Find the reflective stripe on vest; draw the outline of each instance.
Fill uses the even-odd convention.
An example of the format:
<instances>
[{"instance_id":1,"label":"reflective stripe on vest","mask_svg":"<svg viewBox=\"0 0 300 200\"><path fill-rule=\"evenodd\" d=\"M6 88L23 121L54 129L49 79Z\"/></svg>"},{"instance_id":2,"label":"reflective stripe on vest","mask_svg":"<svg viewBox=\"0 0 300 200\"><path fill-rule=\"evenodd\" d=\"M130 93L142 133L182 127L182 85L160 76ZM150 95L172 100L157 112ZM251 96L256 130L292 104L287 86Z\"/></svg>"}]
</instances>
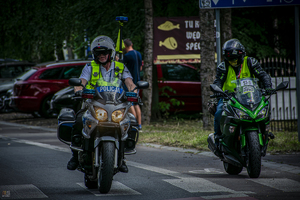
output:
<instances>
[{"instance_id":1,"label":"reflective stripe on vest","mask_svg":"<svg viewBox=\"0 0 300 200\"><path fill-rule=\"evenodd\" d=\"M231 83L231 81L236 80L236 74L232 66L230 65L228 70L227 77L222 89L224 91L228 90L230 92L234 92L234 88L236 88L236 84L235 83ZM243 63L241 67L240 77L239 77L240 79L245 78L251 77L251 74L247 64L247 57L248 59L247 55L244 59Z\"/></svg>"},{"instance_id":2,"label":"reflective stripe on vest","mask_svg":"<svg viewBox=\"0 0 300 200\"><path fill-rule=\"evenodd\" d=\"M96 85L97 81L102 78L102 74L100 69L100 64L98 64L93 60L91 63L92 70L91 75L91 80L87 83L86 88L87 89L93 89L95 88L91 85ZM119 72L114 70L115 72L115 76L118 76L119 73L123 73L124 68L124 64L119 62L113 61L115 64L115 68L117 67L119 68ZM105 85L100 85L103 86ZM99 86L99 83L98 84Z\"/></svg>"}]
</instances>

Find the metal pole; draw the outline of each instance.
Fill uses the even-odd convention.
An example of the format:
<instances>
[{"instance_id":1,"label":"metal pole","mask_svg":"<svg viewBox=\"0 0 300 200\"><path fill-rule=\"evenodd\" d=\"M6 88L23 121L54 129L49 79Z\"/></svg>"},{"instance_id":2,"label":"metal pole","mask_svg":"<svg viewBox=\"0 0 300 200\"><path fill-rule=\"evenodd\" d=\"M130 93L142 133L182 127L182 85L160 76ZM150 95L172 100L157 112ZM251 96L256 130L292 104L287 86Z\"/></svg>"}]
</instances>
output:
<instances>
[{"instance_id":1,"label":"metal pole","mask_svg":"<svg viewBox=\"0 0 300 200\"><path fill-rule=\"evenodd\" d=\"M120 48L119 46L120 49L118 50L122 51L122 32L123 22L120 22ZM123 54L121 53L119 53L119 59L122 60L123 60Z\"/></svg>"},{"instance_id":2,"label":"metal pole","mask_svg":"<svg viewBox=\"0 0 300 200\"><path fill-rule=\"evenodd\" d=\"M299 120L300 112L300 58L299 41L300 43L299 36L299 6L295 6L295 48L296 66L296 84L297 102L297 116L298 140L300 143L300 118Z\"/></svg>"},{"instance_id":3,"label":"metal pole","mask_svg":"<svg viewBox=\"0 0 300 200\"><path fill-rule=\"evenodd\" d=\"M86 45L85 48L85 58L89 57L88 56L88 45ZM84 31L84 42L87 42L87 32L85 28Z\"/></svg>"},{"instance_id":4,"label":"metal pole","mask_svg":"<svg viewBox=\"0 0 300 200\"><path fill-rule=\"evenodd\" d=\"M221 44L220 37L220 9L215 9L216 21L216 43L217 59L217 67L220 64L221 60L221 46L220 42Z\"/></svg>"}]
</instances>

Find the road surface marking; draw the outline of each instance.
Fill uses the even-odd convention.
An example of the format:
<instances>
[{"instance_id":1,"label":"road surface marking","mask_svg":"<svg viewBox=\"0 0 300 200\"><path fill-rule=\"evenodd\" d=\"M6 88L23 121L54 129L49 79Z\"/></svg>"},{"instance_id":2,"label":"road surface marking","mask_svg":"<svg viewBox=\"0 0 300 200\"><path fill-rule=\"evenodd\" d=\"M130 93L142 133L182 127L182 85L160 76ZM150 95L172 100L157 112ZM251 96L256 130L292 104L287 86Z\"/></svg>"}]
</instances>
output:
<instances>
[{"instance_id":1,"label":"road surface marking","mask_svg":"<svg viewBox=\"0 0 300 200\"><path fill-rule=\"evenodd\" d=\"M189 171L189 173L198 174L222 174L226 173L220 170L221 169L211 168L206 168L203 170L195 170Z\"/></svg>"},{"instance_id":2,"label":"road surface marking","mask_svg":"<svg viewBox=\"0 0 300 200\"><path fill-rule=\"evenodd\" d=\"M29 199L38 198L48 198L42 191L35 186L31 184L25 184L23 185L0 185L0 189L1 193L0 199L26 199L31 198Z\"/></svg>"},{"instance_id":3,"label":"road surface marking","mask_svg":"<svg viewBox=\"0 0 300 200\"><path fill-rule=\"evenodd\" d=\"M300 183L289 179L274 179L267 179L261 178L259 179L248 179L254 182L274 188L284 191L289 192L300 191ZM177 184L177 181L185 181L189 179L194 178L193 176L186 174L182 174L178 172L165 169L144 164L131 161L127 161L128 165L146 170L162 174L171 176L177 178L175 182L174 180L165 181L175 185L176 184L181 188L182 184ZM31 141L27 140L13 139L13 141L37 146L54 150L65 152L70 152L69 148L65 148L53 145L45 144ZM246 198L248 193L254 193L250 191L236 191L226 188L230 191L232 191L232 194L228 194L232 197L240 197L244 194ZM223 198L223 195L214 195L212 196L205 196L206 199ZM281 166L283 164L271 163L270 167L273 168ZM299 167L292 166L292 168L297 170L300 169ZM185 188L193 186L182 186L184 190ZM203 180L192 180L197 182L197 181L201 182ZM289 187L283 187L286 183ZM191 184L195 183L189 182L186 183ZM282 180L285 180L283 184L282 185ZM213 184L218 185L212 182L209 183ZM292 170L289 167L288 170ZM292 171L288 171L292 173ZM284 166L287 167L289 166Z\"/></svg>"},{"instance_id":4,"label":"road surface marking","mask_svg":"<svg viewBox=\"0 0 300 200\"><path fill-rule=\"evenodd\" d=\"M113 181L112 183L111 190L106 194L102 194L97 190L99 189L88 189L85 185L84 183L76 183L85 189L92 193L96 196L111 196L128 195L140 195L142 194L132 189L117 181Z\"/></svg>"},{"instance_id":5,"label":"road surface marking","mask_svg":"<svg viewBox=\"0 0 300 200\"><path fill-rule=\"evenodd\" d=\"M296 181L290 179L284 178L259 178L255 179L246 179L266 186L280 190L284 192L300 192L300 183Z\"/></svg>"},{"instance_id":6,"label":"road surface marking","mask_svg":"<svg viewBox=\"0 0 300 200\"><path fill-rule=\"evenodd\" d=\"M127 165L154 172L159 173L164 175L168 175L176 178L178 179L164 179L164 181L169 183L172 185L187 191L191 193L199 193L197 192L206 193L210 193L221 192L232 193L230 194L220 195L202 196L203 198L208 199L221 198L242 197L247 197L249 196L245 194L255 194L255 192L249 191L235 191L212 182L202 178L196 178L190 175L184 174L182 174L178 172L165 169L134 162L132 161L126 161Z\"/></svg>"}]
</instances>

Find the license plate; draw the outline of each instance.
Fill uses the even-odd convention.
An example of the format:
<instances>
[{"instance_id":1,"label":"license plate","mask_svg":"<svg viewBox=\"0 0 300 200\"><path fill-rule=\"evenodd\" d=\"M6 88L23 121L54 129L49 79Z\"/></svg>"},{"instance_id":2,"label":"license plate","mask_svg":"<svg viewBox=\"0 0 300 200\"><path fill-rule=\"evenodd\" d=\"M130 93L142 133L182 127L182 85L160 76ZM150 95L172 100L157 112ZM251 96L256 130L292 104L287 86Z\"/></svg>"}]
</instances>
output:
<instances>
[{"instance_id":1,"label":"license plate","mask_svg":"<svg viewBox=\"0 0 300 200\"><path fill-rule=\"evenodd\" d=\"M253 81L251 80L242 80L241 82L241 86L253 86Z\"/></svg>"},{"instance_id":2,"label":"license plate","mask_svg":"<svg viewBox=\"0 0 300 200\"><path fill-rule=\"evenodd\" d=\"M254 92L254 88L250 86L244 86L243 89L243 94L249 93L250 92Z\"/></svg>"}]
</instances>

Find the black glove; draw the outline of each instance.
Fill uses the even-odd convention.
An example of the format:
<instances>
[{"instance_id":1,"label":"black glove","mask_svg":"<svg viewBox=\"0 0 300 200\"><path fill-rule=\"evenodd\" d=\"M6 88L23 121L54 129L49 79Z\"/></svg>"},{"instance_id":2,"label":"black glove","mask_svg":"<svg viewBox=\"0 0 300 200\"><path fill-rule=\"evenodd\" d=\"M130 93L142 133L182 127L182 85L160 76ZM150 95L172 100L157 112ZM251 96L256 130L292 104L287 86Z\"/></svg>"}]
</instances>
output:
<instances>
[{"instance_id":1,"label":"black glove","mask_svg":"<svg viewBox=\"0 0 300 200\"><path fill-rule=\"evenodd\" d=\"M225 96L221 93L214 93L214 96L217 98Z\"/></svg>"},{"instance_id":2,"label":"black glove","mask_svg":"<svg viewBox=\"0 0 300 200\"><path fill-rule=\"evenodd\" d=\"M267 95L269 95L273 94L275 90L272 88L266 88L265 90Z\"/></svg>"},{"instance_id":3,"label":"black glove","mask_svg":"<svg viewBox=\"0 0 300 200\"><path fill-rule=\"evenodd\" d=\"M83 90L80 90L75 92L75 96L82 96Z\"/></svg>"}]
</instances>

